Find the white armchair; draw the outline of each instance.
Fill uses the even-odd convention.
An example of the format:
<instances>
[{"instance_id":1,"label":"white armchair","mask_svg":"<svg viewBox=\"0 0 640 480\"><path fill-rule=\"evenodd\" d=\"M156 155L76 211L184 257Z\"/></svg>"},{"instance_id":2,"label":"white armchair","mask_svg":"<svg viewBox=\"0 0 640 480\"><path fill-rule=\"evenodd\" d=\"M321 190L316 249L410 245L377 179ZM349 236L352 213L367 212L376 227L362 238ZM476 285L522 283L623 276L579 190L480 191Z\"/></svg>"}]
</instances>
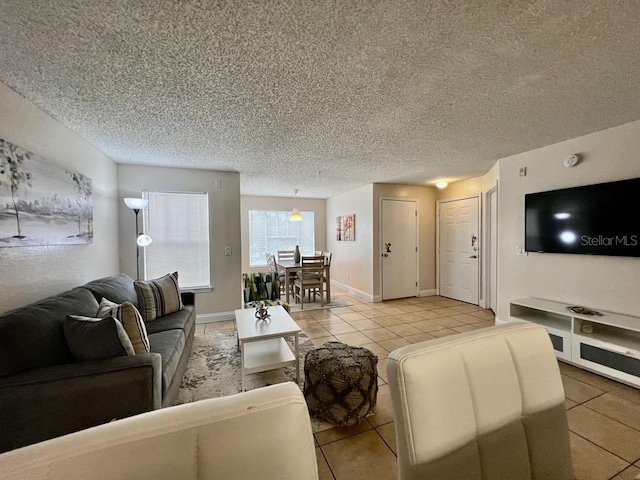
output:
<instances>
[{"instance_id":1,"label":"white armchair","mask_svg":"<svg viewBox=\"0 0 640 480\"><path fill-rule=\"evenodd\" d=\"M14 480L93 479L152 479L156 480L195 479L307 479L314 480L318 479L314 442L307 407L300 389L294 383L284 383L231 396L192 403L142 414L8 452L0 455L0 477Z\"/></svg>"}]
</instances>

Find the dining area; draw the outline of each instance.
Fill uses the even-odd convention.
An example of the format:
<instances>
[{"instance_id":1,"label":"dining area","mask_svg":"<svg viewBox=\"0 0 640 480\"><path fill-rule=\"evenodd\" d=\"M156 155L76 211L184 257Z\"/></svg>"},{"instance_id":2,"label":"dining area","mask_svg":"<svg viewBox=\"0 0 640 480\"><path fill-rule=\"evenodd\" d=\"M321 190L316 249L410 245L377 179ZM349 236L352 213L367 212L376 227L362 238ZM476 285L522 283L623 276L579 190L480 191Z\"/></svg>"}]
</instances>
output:
<instances>
[{"instance_id":1,"label":"dining area","mask_svg":"<svg viewBox=\"0 0 640 480\"><path fill-rule=\"evenodd\" d=\"M281 292L287 304L291 304L292 299L303 310L305 304L320 302L321 306L331 302L330 268L332 256L331 252L317 251L310 255L301 255L297 250L279 250L275 254L265 253L269 270L277 276L281 288Z\"/></svg>"}]
</instances>

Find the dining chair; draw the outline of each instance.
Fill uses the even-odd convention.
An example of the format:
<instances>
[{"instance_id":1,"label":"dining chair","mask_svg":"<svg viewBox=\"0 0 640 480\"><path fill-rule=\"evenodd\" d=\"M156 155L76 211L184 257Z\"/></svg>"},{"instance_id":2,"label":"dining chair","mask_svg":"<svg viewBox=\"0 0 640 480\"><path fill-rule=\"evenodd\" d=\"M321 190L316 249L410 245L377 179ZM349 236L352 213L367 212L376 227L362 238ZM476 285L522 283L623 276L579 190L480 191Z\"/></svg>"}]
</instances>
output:
<instances>
[{"instance_id":1,"label":"dining chair","mask_svg":"<svg viewBox=\"0 0 640 480\"><path fill-rule=\"evenodd\" d=\"M275 255L269 253L265 253L265 259L266 257L269 272L271 272L276 275L279 281L280 287L280 291L284 293L285 283L285 276L277 267L275 259Z\"/></svg>"},{"instance_id":2,"label":"dining chair","mask_svg":"<svg viewBox=\"0 0 640 480\"><path fill-rule=\"evenodd\" d=\"M277 255L278 261L294 261L295 250L278 250ZM285 283L285 279L286 271L280 268L276 268L280 279L281 276L281 291L286 294L284 290L286 286ZM296 272L289 272L289 285L290 293L293 294L294 284L296 276Z\"/></svg>"},{"instance_id":3,"label":"dining chair","mask_svg":"<svg viewBox=\"0 0 640 480\"><path fill-rule=\"evenodd\" d=\"M294 250L279 250L277 253L278 261L286 260L290 260L293 261L294 259Z\"/></svg>"},{"instance_id":4,"label":"dining chair","mask_svg":"<svg viewBox=\"0 0 640 480\"><path fill-rule=\"evenodd\" d=\"M309 302L311 299L311 293L313 293L314 302L317 293L320 294L321 303L324 307L324 279L323 277L325 256L301 256L301 268L296 277L294 284L294 298L299 299L301 305L301 309L304 309L304 302L305 292L309 291Z\"/></svg>"},{"instance_id":5,"label":"dining chair","mask_svg":"<svg viewBox=\"0 0 640 480\"><path fill-rule=\"evenodd\" d=\"M332 254L331 252L323 252L324 261L325 269L323 269L323 273L322 277L324 285L324 289L326 292L327 288L328 279L327 276L327 268L330 268L331 264Z\"/></svg>"}]
</instances>

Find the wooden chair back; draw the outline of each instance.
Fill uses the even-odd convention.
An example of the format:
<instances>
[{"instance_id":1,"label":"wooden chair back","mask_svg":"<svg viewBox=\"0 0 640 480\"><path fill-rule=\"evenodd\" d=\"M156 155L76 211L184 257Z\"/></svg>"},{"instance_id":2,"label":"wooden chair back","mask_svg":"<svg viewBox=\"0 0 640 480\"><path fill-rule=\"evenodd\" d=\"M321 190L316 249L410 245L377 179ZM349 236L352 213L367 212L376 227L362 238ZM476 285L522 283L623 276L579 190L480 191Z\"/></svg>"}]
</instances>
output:
<instances>
[{"instance_id":1,"label":"wooden chair back","mask_svg":"<svg viewBox=\"0 0 640 480\"><path fill-rule=\"evenodd\" d=\"M294 250L280 250L277 252L278 260L279 261L285 260L289 260L293 261L294 259Z\"/></svg>"}]
</instances>

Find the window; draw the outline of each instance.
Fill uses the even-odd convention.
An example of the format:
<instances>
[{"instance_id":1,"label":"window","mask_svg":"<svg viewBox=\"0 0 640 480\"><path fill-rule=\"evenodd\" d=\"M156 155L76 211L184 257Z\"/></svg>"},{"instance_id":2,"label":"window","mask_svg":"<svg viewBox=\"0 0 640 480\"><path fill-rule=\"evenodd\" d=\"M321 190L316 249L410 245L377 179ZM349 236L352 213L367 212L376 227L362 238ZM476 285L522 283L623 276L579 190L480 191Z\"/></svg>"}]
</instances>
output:
<instances>
[{"instance_id":1,"label":"window","mask_svg":"<svg viewBox=\"0 0 640 480\"><path fill-rule=\"evenodd\" d=\"M312 255L315 249L314 212L310 211L301 212L303 220L294 222L289 221L290 211L249 211L249 246L250 266L262 266L266 265L265 253L271 253L276 255L278 250L293 250L298 244L302 255Z\"/></svg>"},{"instance_id":2,"label":"window","mask_svg":"<svg viewBox=\"0 0 640 480\"><path fill-rule=\"evenodd\" d=\"M179 271L179 283L181 288L210 288L209 226L208 193L182 192L143 191L143 198L150 200L147 208L143 210L144 232L152 238L152 244L144 249L144 278L156 278L175 271Z\"/></svg>"}]
</instances>

